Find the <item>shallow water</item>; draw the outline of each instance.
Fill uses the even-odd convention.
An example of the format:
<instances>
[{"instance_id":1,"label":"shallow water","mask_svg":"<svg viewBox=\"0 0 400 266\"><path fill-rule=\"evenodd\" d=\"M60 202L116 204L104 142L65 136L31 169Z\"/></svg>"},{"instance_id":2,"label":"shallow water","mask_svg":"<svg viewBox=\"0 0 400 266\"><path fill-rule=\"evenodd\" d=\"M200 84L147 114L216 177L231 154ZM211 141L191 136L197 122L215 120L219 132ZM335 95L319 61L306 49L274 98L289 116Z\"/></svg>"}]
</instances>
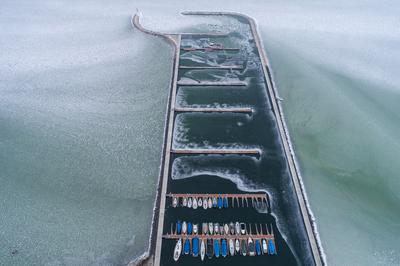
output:
<instances>
[{"instance_id":1,"label":"shallow water","mask_svg":"<svg viewBox=\"0 0 400 266\"><path fill-rule=\"evenodd\" d=\"M221 1L204 2L130 1L28 1L3 1L0 5L0 121L0 212L0 263L9 265L38 264L59 265L118 264L146 250L158 169L162 131L172 52L164 42L133 31L130 27L130 16L138 6L143 13L145 25L158 30L177 31L188 27L207 28L218 20L186 19L176 13L181 10L235 10L253 16L257 21L269 56L279 92L284 99L284 111L302 171L311 206L316 218L329 265L398 265L400 261L398 239L400 228L399 137L400 53L397 48L400 42L398 13L400 8L396 1L382 1L378 3L337 1L333 3L309 1L255 1L249 2ZM18 249L16 256L10 253Z\"/></svg>"}]
</instances>

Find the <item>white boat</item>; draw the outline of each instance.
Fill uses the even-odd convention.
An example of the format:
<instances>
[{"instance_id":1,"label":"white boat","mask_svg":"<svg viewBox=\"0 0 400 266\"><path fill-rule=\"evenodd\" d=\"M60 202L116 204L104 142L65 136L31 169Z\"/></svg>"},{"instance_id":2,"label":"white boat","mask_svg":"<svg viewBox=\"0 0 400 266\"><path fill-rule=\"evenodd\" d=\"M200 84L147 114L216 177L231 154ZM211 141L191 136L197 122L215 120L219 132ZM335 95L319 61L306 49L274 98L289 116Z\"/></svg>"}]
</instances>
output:
<instances>
[{"instance_id":1,"label":"white boat","mask_svg":"<svg viewBox=\"0 0 400 266\"><path fill-rule=\"evenodd\" d=\"M213 223L210 222L208 225L208 229L211 236L212 235L214 230Z\"/></svg>"},{"instance_id":2,"label":"white boat","mask_svg":"<svg viewBox=\"0 0 400 266\"><path fill-rule=\"evenodd\" d=\"M213 197L212 202L213 206L217 206L217 198L215 197Z\"/></svg>"},{"instance_id":3,"label":"white boat","mask_svg":"<svg viewBox=\"0 0 400 266\"><path fill-rule=\"evenodd\" d=\"M233 222L232 221L229 225L230 233L232 235L236 234L235 233L235 226Z\"/></svg>"},{"instance_id":4,"label":"white boat","mask_svg":"<svg viewBox=\"0 0 400 266\"><path fill-rule=\"evenodd\" d=\"M249 256L255 256L255 246L253 241L252 238L249 237L248 240L248 248Z\"/></svg>"},{"instance_id":5,"label":"white boat","mask_svg":"<svg viewBox=\"0 0 400 266\"><path fill-rule=\"evenodd\" d=\"M236 239L235 242L235 247L236 253L239 253L240 251L240 243L239 239Z\"/></svg>"},{"instance_id":6,"label":"white boat","mask_svg":"<svg viewBox=\"0 0 400 266\"><path fill-rule=\"evenodd\" d=\"M231 239L229 239L229 251L231 256L234 256L235 250L234 241L231 237Z\"/></svg>"},{"instance_id":7,"label":"white boat","mask_svg":"<svg viewBox=\"0 0 400 266\"><path fill-rule=\"evenodd\" d=\"M182 224L182 234L186 234L187 230L187 223L184 221Z\"/></svg>"},{"instance_id":8,"label":"white boat","mask_svg":"<svg viewBox=\"0 0 400 266\"><path fill-rule=\"evenodd\" d=\"M193 206L192 204L193 209L197 209L198 205L197 199L195 198L193 198Z\"/></svg>"},{"instance_id":9,"label":"white boat","mask_svg":"<svg viewBox=\"0 0 400 266\"><path fill-rule=\"evenodd\" d=\"M262 250L263 254L267 254L268 252L267 242L266 239L262 239Z\"/></svg>"},{"instance_id":10,"label":"white boat","mask_svg":"<svg viewBox=\"0 0 400 266\"><path fill-rule=\"evenodd\" d=\"M187 206L188 208L192 208L192 199L190 196L188 199Z\"/></svg>"},{"instance_id":11,"label":"white boat","mask_svg":"<svg viewBox=\"0 0 400 266\"><path fill-rule=\"evenodd\" d=\"M199 198L198 201L198 206L201 207L202 207L203 203L202 198Z\"/></svg>"},{"instance_id":12,"label":"white boat","mask_svg":"<svg viewBox=\"0 0 400 266\"><path fill-rule=\"evenodd\" d=\"M185 196L182 201L182 206L186 207L187 205L187 199Z\"/></svg>"},{"instance_id":13,"label":"white boat","mask_svg":"<svg viewBox=\"0 0 400 266\"><path fill-rule=\"evenodd\" d=\"M224 231L227 236L229 233L229 228L228 224L225 224L224 227Z\"/></svg>"},{"instance_id":14,"label":"white boat","mask_svg":"<svg viewBox=\"0 0 400 266\"><path fill-rule=\"evenodd\" d=\"M179 198L175 197L174 196L172 204L174 208L176 208L178 204L178 199Z\"/></svg>"},{"instance_id":15,"label":"white boat","mask_svg":"<svg viewBox=\"0 0 400 266\"><path fill-rule=\"evenodd\" d=\"M214 230L215 234L219 234L219 225L220 224L216 223L214 225Z\"/></svg>"},{"instance_id":16,"label":"white boat","mask_svg":"<svg viewBox=\"0 0 400 266\"><path fill-rule=\"evenodd\" d=\"M198 234L198 224L193 224L193 232L194 234Z\"/></svg>"},{"instance_id":17,"label":"white boat","mask_svg":"<svg viewBox=\"0 0 400 266\"><path fill-rule=\"evenodd\" d=\"M208 207L208 202L206 198L204 198L203 203L203 209L205 209L205 211Z\"/></svg>"},{"instance_id":18,"label":"white boat","mask_svg":"<svg viewBox=\"0 0 400 266\"><path fill-rule=\"evenodd\" d=\"M203 223L202 226L202 234L205 235L208 233L208 224L207 223Z\"/></svg>"},{"instance_id":19,"label":"white boat","mask_svg":"<svg viewBox=\"0 0 400 266\"><path fill-rule=\"evenodd\" d=\"M208 208L212 208L212 203L213 205L211 197L209 198L208 199Z\"/></svg>"},{"instance_id":20,"label":"white boat","mask_svg":"<svg viewBox=\"0 0 400 266\"><path fill-rule=\"evenodd\" d=\"M174 256L173 254L174 261L178 261L179 258L182 251L182 239L179 239L176 244L174 250Z\"/></svg>"},{"instance_id":21,"label":"white boat","mask_svg":"<svg viewBox=\"0 0 400 266\"><path fill-rule=\"evenodd\" d=\"M246 228L246 224L245 223L241 223L240 226L240 231L242 235L245 235L247 232Z\"/></svg>"},{"instance_id":22,"label":"white boat","mask_svg":"<svg viewBox=\"0 0 400 266\"><path fill-rule=\"evenodd\" d=\"M241 234L240 233L240 226L239 222L236 222L235 225L235 230L237 235Z\"/></svg>"},{"instance_id":23,"label":"white boat","mask_svg":"<svg viewBox=\"0 0 400 266\"><path fill-rule=\"evenodd\" d=\"M200 251L200 256L202 261L204 260L205 254L205 243L204 239L201 240Z\"/></svg>"}]
</instances>

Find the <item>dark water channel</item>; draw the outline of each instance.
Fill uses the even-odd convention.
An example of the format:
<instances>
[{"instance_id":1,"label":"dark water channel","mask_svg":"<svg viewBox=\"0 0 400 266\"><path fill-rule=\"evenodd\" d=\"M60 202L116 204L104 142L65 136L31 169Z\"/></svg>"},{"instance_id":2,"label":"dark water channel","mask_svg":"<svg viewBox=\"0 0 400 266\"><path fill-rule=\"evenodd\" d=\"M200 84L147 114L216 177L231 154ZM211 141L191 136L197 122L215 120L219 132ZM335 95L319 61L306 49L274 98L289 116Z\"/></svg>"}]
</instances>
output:
<instances>
[{"instance_id":1,"label":"dark water channel","mask_svg":"<svg viewBox=\"0 0 400 266\"><path fill-rule=\"evenodd\" d=\"M200 229L203 222L216 222L220 223L241 222L273 225L277 255L245 257L239 255L200 260L200 256L182 255L176 263L173 259L173 253L176 240L163 240L161 265L314 265L294 190L276 124L276 119L272 110L257 49L250 34L249 25L242 25L244 31L233 32L227 37L200 38L188 36L182 39L182 47L205 47L213 43L221 43L226 47L239 47L241 51L196 51L186 52L181 50L180 65L190 66L215 65L244 65L244 70L200 70L180 69L178 80L217 81L248 81L247 87L178 87L176 105L183 107L251 107L256 111L251 115L234 113L182 113L175 116L173 148L257 148L262 151L261 156L227 155L173 155L170 166L170 175L167 193L243 193L247 191L267 191L271 202L271 210L262 212L252 208L202 209L172 208L171 200L167 200L164 228L164 233L170 233L171 224L175 224L177 220L188 221L199 224Z\"/></svg>"}]
</instances>

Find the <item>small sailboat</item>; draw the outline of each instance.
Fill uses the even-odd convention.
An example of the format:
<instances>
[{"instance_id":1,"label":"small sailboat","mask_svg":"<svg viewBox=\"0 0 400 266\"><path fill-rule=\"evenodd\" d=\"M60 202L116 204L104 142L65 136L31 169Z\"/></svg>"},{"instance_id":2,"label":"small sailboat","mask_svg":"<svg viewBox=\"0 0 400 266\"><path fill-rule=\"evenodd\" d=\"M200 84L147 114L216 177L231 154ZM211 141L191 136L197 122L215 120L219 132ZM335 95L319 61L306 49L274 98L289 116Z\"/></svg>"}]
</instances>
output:
<instances>
[{"instance_id":1,"label":"small sailboat","mask_svg":"<svg viewBox=\"0 0 400 266\"><path fill-rule=\"evenodd\" d=\"M220 234L223 235L224 235L224 228L223 224L221 224L219 230Z\"/></svg>"},{"instance_id":2,"label":"small sailboat","mask_svg":"<svg viewBox=\"0 0 400 266\"><path fill-rule=\"evenodd\" d=\"M191 222L188 222L187 227L187 234L190 234L188 235L192 234L193 230L193 226Z\"/></svg>"},{"instance_id":3,"label":"small sailboat","mask_svg":"<svg viewBox=\"0 0 400 266\"><path fill-rule=\"evenodd\" d=\"M255 242L255 246L256 252L257 255L261 255L262 251L261 253L261 243L259 239L258 238Z\"/></svg>"},{"instance_id":4,"label":"small sailboat","mask_svg":"<svg viewBox=\"0 0 400 266\"><path fill-rule=\"evenodd\" d=\"M205 211L208 207L208 202L206 198L205 198L203 202L203 208Z\"/></svg>"},{"instance_id":5,"label":"small sailboat","mask_svg":"<svg viewBox=\"0 0 400 266\"><path fill-rule=\"evenodd\" d=\"M193 198L193 206L192 204L193 209L197 209L198 205L197 199L195 198Z\"/></svg>"},{"instance_id":6,"label":"small sailboat","mask_svg":"<svg viewBox=\"0 0 400 266\"><path fill-rule=\"evenodd\" d=\"M178 198L176 197L174 197L172 203L172 205L175 209L178 205Z\"/></svg>"},{"instance_id":7,"label":"small sailboat","mask_svg":"<svg viewBox=\"0 0 400 266\"><path fill-rule=\"evenodd\" d=\"M255 251L254 240L253 242L252 238L249 237L248 240L248 250L249 256L255 256Z\"/></svg>"},{"instance_id":8,"label":"small sailboat","mask_svg":"<svg viewBox=\"0 0 400 266\"><path fill-rule=\"evenodd\" d=\"M274 240L270 239L268 241L268 254L271 255L276 254L275 246L273 241Z\"/></svg>"},{"instance_id":9,"label":"small sailboat","mask_svg":"<svg viewBox=\"0 0 400 266\"><path fill-rule=\"evenodd\" d=\"M229 251L231 256L234 256L235 252L235 248L234 241L231 237L231 239L229 239Z\"/></svg>"},{"instance_id":10,"label":"small sailboat","mask_svg":"<svg viewBox=\"0 0 400 266\"><path fill-rule=\"evenodd\" d=\"M239 239L236 239L235 242L235 250L238 255L240 251L240 243Z\"/></svg>"},{"instance_id":11,"label":"small sailboat","mask_svg":"<svg viewBox=\"0 0 400 266\"><path fill-rule=\"evenodd\" d=\"M203 262L205 255L205 243L204 239L201 240L200 249L200 257Z\"/></svg>"},{"instance_id":12,"label":"small sailboat","mask_svg":"<svg viewBox=\"0 0 400 266\"><path fill-rule=\"evenodd\" d=\"M215 239L214 242L214 249L215 257L217 257L217 259L220 255L220 243L219 239Z\"/></svg>"},{"instance_id":13,"label":"small sailboat","mask_svg":"<svg viewBox=\"0 0 400 266\"><path fill-rule=\"evenodd\" d=\"M198 234L198 224L193 224L193 234Z\"/></svg>"},{"instance_id":14,"label":"small sailboat","mask_svg":"<svg viewBox=\"0 0 400 266\"><path fill-rule=\"evenodd\" d=\"M263 254L267 254L268 252L267 243L266 239L262 239L262 250Z\"/></svg>"},{"instance_id":15,"label":"small sailboat","mask_svg":"<svg viewBox=\"0 0 400 266\"><path fill-rule=\"evenodd\" d=\"M224 231L227 236L229 233L229 228L228 224L225 224L224 227Z\"/></svg>"},{"instance_id":16,"label":"small sailboat","mask_svg":"<svg viewBox=\"0 0 400 266\"><path fill-rule=\"evenodd\" d=\"M220 224L216 223L214 225L214 230L215 234L219 234L219 225Z\"/></svg>"},{"instance_id":17,"label":"small sailboat","mask_svg":"<svg viewBox=\"0 0 400 266\"><path fill-rule=\"evenodd\" d=\"M209 234L212 235L214 232L214 228L213 223L210 222L208 225Z\"/></svg>"},{"instance_id":18,"label":"small sailboat","mask_svg":"<svg viewBox=\"0 0 400 266\"><path fill-rule=\"evenodd\" d=\"M199 198L197 202L199 207L202 207L203 203L202 198Z\"/></svg>"},{"instance_id":19,"label":"small sailboat","mask_svg":"<svg viewBox=\"0 0 400 266\"><path fill-rule=\"evenodd\" d=\"M239 235L240 233L240 226L239 222L236 222L235 225L235 231L236 235Z\"/></svg>"},{"instance_id":20,"label":"small sailboat","mask_svg":"<svg viewBox=\"0 0 400 266\"><path fill-rule=\"evenodd\" d=\"M184 221L182 224L182 234L186 234L187 232L187 223Z\"/></svg>"},{"instance_id":21,"label":"small sailboat","mask_svg":"<svg viewBox=\"0 0 400 266\"><path fill-rule=\"evenodd\" d=\"M192 240L192 253L193 257L197 257L199 253L199 239L198 237L194 237Z\"/></svg>"},{"instance_id":22,"label":"small sailboat","mask_svg":"<svg viewBox=\"0 0 400 266\"><path fill-rule=\"evenodd\" d=\"M183 250L185 255L189 254L190 252L190 243L189 239L186 239L184 245L184 250Z\"/></svg>"},{"instance_id":23,"label":"small sailboat","mask_svg":"<svg viewBox=\"0 0 400 266\"><path fill-rule=\"evenodd\" d=\"M181 221L178 220L176 223L176 234L179 234L177 235L181 234L182 224L181 226Z\"/></svg>"},{"instance_id":24,"label":"small sailboat","mask_svg":"<svg viewBox=\"0 0 400 266\"><path fill-rule=\"evenodd\" d=\"M187 199L185 196L182 201L182 206L186 207L187 205Z\"/></svg>"},{"instance_id":25,"label":"small sailboat","mask_svg":"<svg viewBox=\"0 0 400 266\"><path fill-rule=\"evenodd\" d=\"M226 239L222 239L221 242L221 255L224 257L226 257L228 253L227 239L226 241Z\"/></svg>"},{"instance_id":26,"label":"small sailboat","mask_svg":"<svg viewBox=\"0 0 400 266\"><path fill-rule=\"evenodd\" d=\"M233 222L232 221L229 225L230 233L232 235L236 234L235 233L235 226Z\"/></svg>"},{"instance_id":27,"label":"small sailboat","mask_svg":"<svg viewBox=\"0 0 400 266\"><path fill-rule=\"evenodd\" d=\"M224 208L228 208L228 199L229 198L225 197L223 199L223 206Z\"/></svg>"},{"instance_id":28,"label":"small sailboat","mask_svg":"<svg viewBox=\"0 0 400 266\"><path fill-rule=\"evenodd\" d=\"M192 199L190 196L187 203L187 207L190 208L192 208L192 202L193 204Z\"/></svg>"},{"instance_id":29,"label":"small sailboat","mask_svg":"<svg viewBox=\"0 0 400 266\"><path fill-rule=\"evenodd\" d=\"M208 233L208 224L206 223L202 223L202 234L205 235Z\"/></svg>"},{"instance_id":30,"label":"small sailboat","mask_svg":"<svg viewBox=\"0 0 400 266\"><path fill-rule=\"evenodd\" d=\"M240 226L240 231L242 235L245 235L247 232L246 228L246 224L245 223L241 223Z\"/></svg>"},{"instance_id":31,"label":"small sailboat","mask_svg":"<svg viewBox=\"0 0 400 266\"><path fill-rule=\"evenodd\" d=\"M213 206L213 202L210 196L208 199L208 208L212 208Z\"/></svg>"},{"instance_id":32,"label":"small sailboat","mask_svg":"<svg viewBox=\"0 0 400 266\"><path fill-rule=\"evenodd\" d=\"M173 255L174 261L178 261L179 258L182 251L182 239L179 239L176 244L174 249L174 253Z\"/></svg>"},{"instance_id":33,"label":"small sailboat","mask_svg":"<svg viewBox=\"0 0 400 266\"><path fill-rule=\"evenodd\" d=\"M219 196L217 200L217 206L220 210L221 209L223 205L222 198Z\"/></svg>"},{"instance_id":34,"label":"small sailboat","mask_svg":"<svg viewBox=\"0 0 400 266\"><path fill-rule=\"evenodd\" d=\"M213 243L212 239L207 239L206 252L208 258L210 259L212 258L214 254L213 247Z\"/></svg>"},{"instance_id":35,"label":"small sailboat","mask_svg":"<svg viewBox=\"0 0 400 266\"><path fill-rule=\"evenodd\" d=\"M248 255L247 254L247 241L243 239L241 241L241 254L244 256Z\"/></svg>"},{"instance_id":36,"label":"small sailboat","mask_svg":"<svg viewBox=\"0 0 400 266\"><path fill-rule=\"evenodd\" d=\"M212 204L212 205L215 209L217 206L217 198L215 197L213 197Z\"/></svg>"}]
</instances>

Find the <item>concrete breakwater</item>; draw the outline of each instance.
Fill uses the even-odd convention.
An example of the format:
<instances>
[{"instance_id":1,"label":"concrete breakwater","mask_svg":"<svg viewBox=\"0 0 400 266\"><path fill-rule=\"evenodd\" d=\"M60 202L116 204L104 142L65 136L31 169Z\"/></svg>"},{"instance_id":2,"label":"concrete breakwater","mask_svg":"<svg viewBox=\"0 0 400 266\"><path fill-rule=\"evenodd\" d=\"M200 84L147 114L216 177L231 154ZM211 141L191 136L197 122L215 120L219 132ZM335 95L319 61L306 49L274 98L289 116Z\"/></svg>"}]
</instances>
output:
<instances>
[{"instance_id":1,"label":"concrete breakwater","mask_svg":"<svg viewBox=\"0 0 400 266\"><path fill-rule=\"evenodd\" d=\"M154 255L154 265L170 265L164 261L167 256L171 257L172 250L165 254L172 244L164 243L163 236L166 231L165 225L169 223L174 219L187 219L182 217L173 217L176 216L184 216L188 217L192 215L188 212L178 212L166 209L166 198L168 192L182 192L183 187L172 184L170 169L174 159L178 156L183 156L202 155L207 154L207 149L186 149L186 152L178 153L172 147L175 117L179 111L179 107L176 107L176 95L179 84L178 78L186 73L180 71L208 71L219 70L221 67L202 66L204 67L184 66L180 65L180 55L181 51L186 52L213 52L208 48L194 49L187 51L181 48L182 39L196 40L199 38L229 38L229 34L200 33L192 34L188 33L182 34L163 34L147 30L142 27L139 22L139 16L135 15L132 20L134 26L145 33L164 38L172 44L175 48L175 55L173 65L174 70L171 82L171 89L167 113L164 148L164 153L159 184L159 190L156 205L149 254ZM282 115L273 85L272 78L256 27L255 22L249 17L233 13L207 12L185 12L184 15L207 15L230 16L238 17L248 23L254 41L255 51L260 62L269 101L273 115L273 122L276 126L279 138L284 154L291 179L291 183L300 213L309 247L305 247L306 253L312 256L313 265L322 265L323 263L310 218L310 212L307 206L306 201L299 174L295 164L294 155L290 143ZM253 153L258 154L258 150L252 150L240 149L232 150L221 148L222 149L212 151L211 155L226 156L230 154L238 156L245 157ZM223 69L230 71L243 71L245 67L232 64L224 64ZM282 248L284 255L285 253L286 245L278 233L278 247ZM272 218L260 218L258 214L252 213L248 214L255 219L268 219L275 220ZM227 213L226 217L233 218L235 213ZM278 259L270 262L279 263L279 259L284 259L282 254ZM214 49L218 51L229 51L229 49ZM228 186L226 184L221 184L220 188ZM235 47L230 51L238 51ZM206 191L216 193L218 191ZM166 219L167 211L169 217ZM209 107L206 111L210 111Z\"/></svg>"}]
</instances>

